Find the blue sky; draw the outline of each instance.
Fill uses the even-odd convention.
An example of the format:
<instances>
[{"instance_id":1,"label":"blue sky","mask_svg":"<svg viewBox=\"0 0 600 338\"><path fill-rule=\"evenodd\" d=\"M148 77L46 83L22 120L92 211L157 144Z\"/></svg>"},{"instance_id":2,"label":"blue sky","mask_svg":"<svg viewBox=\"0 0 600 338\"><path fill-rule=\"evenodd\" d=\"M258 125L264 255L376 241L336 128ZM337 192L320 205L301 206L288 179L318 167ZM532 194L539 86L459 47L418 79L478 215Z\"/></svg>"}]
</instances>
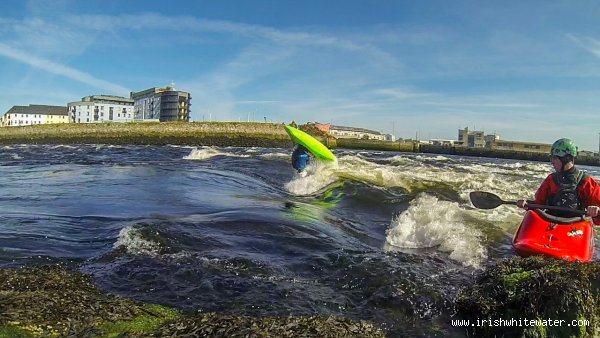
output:
<instances>
[{"instance_id":1,"label":"blue sky","mask_svg":"<svg viewBox=\"0 0 600 338\"><path fill-rule=\"evenodd\" d=\"M562 136L572 138L582 149L598 151L600 122L600 2L594 0L572 1L353 1L287 1L152 1L131 0L41 1L4 0L0 4L0 114L14 105L43 104L65 105L84 96L102 94L128 96L129 92L174 84L177 89L192 93L192 120L247 121L304 122L317 121L372 129L402 137L457 139L458 128L473 128L499 134L503 139L551 143Z\"/></svg>"}]
</instances>

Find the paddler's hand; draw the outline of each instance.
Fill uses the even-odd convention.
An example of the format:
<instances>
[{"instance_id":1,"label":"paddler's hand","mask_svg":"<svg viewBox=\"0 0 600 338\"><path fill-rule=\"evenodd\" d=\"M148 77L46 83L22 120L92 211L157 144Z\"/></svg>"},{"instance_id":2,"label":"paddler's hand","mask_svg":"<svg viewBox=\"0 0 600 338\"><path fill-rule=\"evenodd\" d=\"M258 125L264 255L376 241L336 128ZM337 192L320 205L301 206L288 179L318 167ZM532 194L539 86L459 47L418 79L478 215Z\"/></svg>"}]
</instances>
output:
<instances>
[{"instance_id":1,"label":"paddler's hand","mask_svg":"<svg viewBox=\"0 0 600 338\"><path fill-rule=\"evenodd\" d=\"M527 209L527 201L522 199L517 201L517 206L524 209Z\"/></svg>"},{"instance_id":2,"label":"paddler's hand","mask_svg":"<svg viewBox=\"0 0 600 338\"><path fill-rule=\"evenodd\" d=\"M588 216L592 217L596 217L599 215L600 211L600 207L598 206L589 206L585 209L586 211Z\"/></svg>"}]
</instances>

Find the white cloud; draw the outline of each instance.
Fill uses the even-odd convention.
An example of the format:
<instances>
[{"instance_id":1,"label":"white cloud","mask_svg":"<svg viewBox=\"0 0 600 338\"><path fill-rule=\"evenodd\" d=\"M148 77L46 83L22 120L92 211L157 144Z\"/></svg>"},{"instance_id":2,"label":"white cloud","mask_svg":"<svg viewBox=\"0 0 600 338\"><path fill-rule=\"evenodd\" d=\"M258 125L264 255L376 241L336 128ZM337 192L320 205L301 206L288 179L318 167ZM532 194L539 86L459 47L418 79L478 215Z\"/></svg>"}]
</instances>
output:
<instances>
[{"instance_id":1,"label":"white cloud","mask_svg":"<svg viewBox=\"0 0 600 338\"><path fill-rule=\"evenodd\" d=\"M124 95L130 91L126 88L121 86L107 81L102 80L84 72L62 65L58 64L46 59L41 58L11 47L3 43L0 43L0 55L51 73L58 75L98 88L110 91L116 95Z\"/></svg>"},{"instance_id":2,"label":"white cloud","mask_svg":"<svg viewBox=\"0 0 600 338\"><path fill-rule=\"evenodd\" d=\"M228 21L201 19L188 16L171 17L153 13L144 13L133 15L127 14L115 16L97 15L72 15L64 22L86 30L107 31L112 31L119 28L123 29L148 30L174 30L190 32L204 32L232 34L241 37L267 41L281 45L294 46L311 46L332 48L363 53L378 63L383 63L390 67L398 65L398 60L390 53L368 43L359 43L352 40L326 34L297 31L286 31L264 26L236 23Z\"/></svg>"},{"instance_id":3,"label":"white cloud","mask_svg":"<svg viewBox=\"0 0 600 338\"><path fill-rule=\"evenodd\" d=\"M420 103L427 105L440 106L465 107L469 107L492 108L539 108L543 106L536 104L530 103L508 102L496 101L498 102L486 102L482 100L481 102L467 102L455 101L451 102L435 101L424 101ZM495 100L499 100L501 98L495 98Z\"/></svg>"},{"instance_id":4,"label":"white cloud","mask_svg":"<svg viewBox=\"0 0 600 338\"><path fill-rule=\"evenodd\" d=\"M419 98L435 95L434 93L419 92L411 89L401 88L383 88L379 89L373 90L373 94L386 97L391 99L400 100Z\"/></svg>"},{"instance_id":5,"label":"white cloud","mask_svg":"<svg viewBox=\"0 0 600 338\"><path fill-rule=\"evenodd\" d=\"M577 44L579 46L595 55L595 56L600 58L600 40L585 36L580 37L570 34L565 35L571 40Z\"/></svg>"}]
</instances>

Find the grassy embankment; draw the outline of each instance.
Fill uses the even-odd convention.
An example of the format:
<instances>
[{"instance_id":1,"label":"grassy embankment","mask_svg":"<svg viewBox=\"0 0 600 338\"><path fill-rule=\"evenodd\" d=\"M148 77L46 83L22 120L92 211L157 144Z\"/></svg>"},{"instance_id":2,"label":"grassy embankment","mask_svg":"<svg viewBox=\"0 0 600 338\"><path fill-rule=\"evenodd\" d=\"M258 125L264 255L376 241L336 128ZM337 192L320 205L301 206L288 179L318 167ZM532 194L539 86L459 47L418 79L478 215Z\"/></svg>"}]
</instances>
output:
<instances>
[{"instance_id":1,"label":"grassy embankment","mask_svg":"<svg viewBox=\"0 0 600 338\"><path fill-rule=\"evenodd\" d=\"M254 146L273 147L289 147L292 143L281 124L263 123L205 122L201 123L149 123L109 123L87 124L58 124L0 128L0 143L9 144L21 143L30 144L137 144L164 145L166 144L200 146L198 145L233 146L250 147Z\"/></svg>"},{"instance_id":2,"label":"grassy embankment","mask_svg":"<svg viewBox=\"0 0 600 338\"><path fill-rule=\"evenodd\" d=\"M17 143L34 144L128 144L212 146L266 147L283 148L290 148L292 143L281 124L246 122L202 122L180 123L145 123L63 124L27 126L21 127L0 128L0 144L13 144ZM338 148L429 153L498 158L548 162L547 154L541 153L495 150L483 148L447 147L426 145L410 142L397 142L350 139L337 139L327 136L309 125L304 125L299 128L312 135L331 148ZM600 157L579 157L576 162L583 165L600 166Z\"/></svg>"}]
</instances>

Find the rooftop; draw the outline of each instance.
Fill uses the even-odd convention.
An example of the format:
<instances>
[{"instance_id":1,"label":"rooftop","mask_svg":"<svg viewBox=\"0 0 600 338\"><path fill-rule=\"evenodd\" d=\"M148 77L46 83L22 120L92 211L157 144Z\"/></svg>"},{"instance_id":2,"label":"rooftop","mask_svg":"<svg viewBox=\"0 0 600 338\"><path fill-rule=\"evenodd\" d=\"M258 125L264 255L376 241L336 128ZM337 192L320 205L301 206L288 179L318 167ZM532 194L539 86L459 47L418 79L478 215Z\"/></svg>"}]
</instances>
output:
<instances>
[{"instance_id":1,"label":"rooftop","mask_svg":"<svg viewBox=\"0 0 600 338\"><path fill-rule=\"evenodd\" d=\"M67 108L66 106L39 105L31 104L28 106L14 106L5 114L30 114L51 115L68 115Z\"/></svg>"},{"instance_id":2,"label":"rooftop","mask_svg":"<svg viewBox=\"0 0 600 338\"><path fill-rule=\"evenodd\" d=\"M181 94L185 94L189 95L189 93L183 91L179 91L175 89L175 88L171 86L168 86L163 88L155 87L149 88L149 89L137 92L130 92L130 98L135 99L135 98L151 94L156 94L166 92L177 92Z\"/></svg>"},{"instance_id":3,"label":"rooftop","mask_svg":"<svg viewBox=\"0 0 600 338\"><path fill-rule=\"evenodd\" d=\"M87 96L83 98L82 97L82 101L95 101L114 102L121 102L132 103L135 101L133 100L134 99L117 96L109 95L90 95L92 96Z\"/></svg>"}]
</instances>

